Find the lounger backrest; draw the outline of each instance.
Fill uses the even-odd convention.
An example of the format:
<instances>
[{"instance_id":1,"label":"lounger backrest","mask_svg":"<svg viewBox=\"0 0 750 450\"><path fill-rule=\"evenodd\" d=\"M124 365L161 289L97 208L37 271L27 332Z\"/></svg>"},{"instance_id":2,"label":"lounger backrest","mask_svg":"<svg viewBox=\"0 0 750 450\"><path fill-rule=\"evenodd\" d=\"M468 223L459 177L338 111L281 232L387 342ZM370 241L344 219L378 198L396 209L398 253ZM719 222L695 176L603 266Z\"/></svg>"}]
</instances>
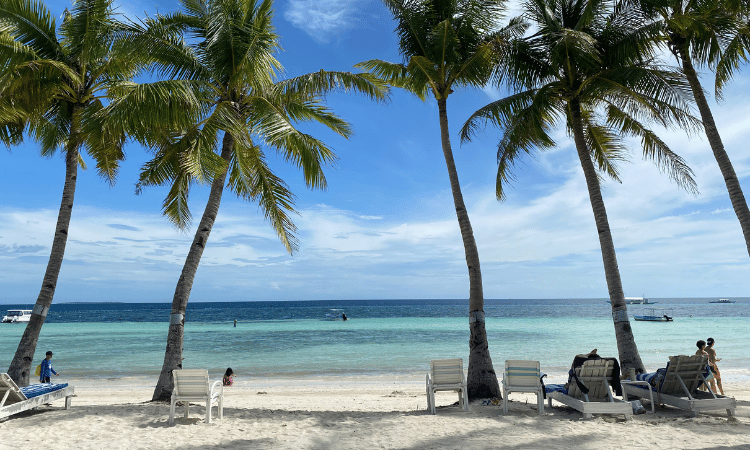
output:
<instances>
[{"instance_id":1,"label":"lounger backrest","mask_svg":"<svg viewBox=\"0 0 750 450\"><path fill-rule=\"evenodd\" d=\"M509 386L518 387L535 387L540 386L540 361L520 360L506 360L505 365L504 383Z\"/></svg>"},{"instance_id":2,"label":"lounger backrest","mask_svg":"<svg viewBox=\"0 0 750 450\"><path fill-rule=\"evenodd\" d=\"M669 362L660 391L665 394L683 396L686 394L679 380L681 378L689 393L693 394L702 381L701 375L705 372L708 362L706 356L700 355L678 355L669 357Z\"/></svg>"},{"instance_id":3,"label":"lounger backrest","mask_svg":"<svg viewBox=\"0 0 750 450\"><path fill-rule=\"evenodd\" d=\"M431 369L433 384L438 385L445 385L462 384L464 380L463 363L461 358L456 359L436 360L431 360Z\"/></svg>"},{"instance_id":4,"label":"lounger backrest","mask_svg":"<svg viewBox=\"0 0 750 450\"><path fill-rule=\"evenodd\" d=\"M199 397L205 397L210 395L209 378L207 369L181 369L173 371L174 383L174 390L175 394L181 397L188 397L192 396Z\"/></svg>"},{"instance_id":5,"label":"lounger backrest","mask_svg":"<svg viewBox=\"0 0 750 450\"><path fill-rule=\"evenodd\" d=\"M581 367L575 369L580 382L589 389L588 396L588 401L603 401L608 399L611 394L609 388L609 380L612 374L614 361L609 359L586 360ZM571 379L568 389L568 395L578 399L583 399L585 398L575 381Z\"/></svg>"},{"instance_id":6,"label":"lounger backrest","mask_svg":"<svg viewBox=\"0 0 750 450\"><path fill-rule=\"evenodd\" d=\"M2 373L0 376L0 407L27 400L27 398L12 379L7 373Z\"/></svg>"}]
</instances>

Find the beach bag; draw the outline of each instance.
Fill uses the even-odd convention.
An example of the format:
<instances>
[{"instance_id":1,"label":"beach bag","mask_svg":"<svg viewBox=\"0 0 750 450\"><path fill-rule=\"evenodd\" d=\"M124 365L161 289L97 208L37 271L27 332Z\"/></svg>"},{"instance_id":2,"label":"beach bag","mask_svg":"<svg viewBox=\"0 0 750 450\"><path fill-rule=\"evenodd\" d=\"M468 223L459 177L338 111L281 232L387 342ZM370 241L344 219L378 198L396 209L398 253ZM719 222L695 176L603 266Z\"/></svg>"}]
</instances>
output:
<instances>
[{"instance_id":1,"label":"beach bag","mask_svg":"<svg viewBox=\"0 0 750 450\"><path fill-rule=\"evenodd\" d=\"M40 376L41 374L41 364L40 364L36 366L35 373L34 371L35 376Z\"/></svg>"}]
</instances>

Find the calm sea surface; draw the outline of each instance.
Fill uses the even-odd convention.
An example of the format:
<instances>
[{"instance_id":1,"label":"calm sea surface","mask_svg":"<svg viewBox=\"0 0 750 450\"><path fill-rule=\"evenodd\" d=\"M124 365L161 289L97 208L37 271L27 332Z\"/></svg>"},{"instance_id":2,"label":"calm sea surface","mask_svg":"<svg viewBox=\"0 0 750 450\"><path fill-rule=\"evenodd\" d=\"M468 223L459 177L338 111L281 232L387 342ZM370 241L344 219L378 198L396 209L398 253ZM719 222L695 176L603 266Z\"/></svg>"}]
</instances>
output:
<instances>
[{"instance_id":1,"label":"calm sea surface","mask_svg":"<svg viewBox=\"0 0 750 450\"><path fill-rule=\"evenodd\" d=\"M188 307L184 348L184 368L209 368L213 377L230 365L238 375L269 377L346 376L424 373L431 359L461 357L468 363L468 302L464 300L372 300L364 301L314 301L191 303ZM167 303L87 303L83 304L53 304L41 334L35 360L42 361L45 350L54 350L54 369L73 378L157 377L163 361L170 308ZM618 356L609 304L603 299L570 299L562 300L485 300L485 311L490 350L496 370L500 371L506 359L540 359L544 371L551 374L565 373L575 354L598 348L600 356ZM723 379L750 381L750 358L748 332L750 321L750 298L740 298L733 304L711 304L708 299L656 299L654 307L671 309L676 321L667 323L634 322L631 315L644 313L650 306L628 305L632 325L642 359L649 370L664 366L669 355L694 353L696 340L714 336ZM21 324L0 324L0 370L8 368L25 326ZM0 309L30 309L31 305L0 305ZM343 312L350 320L330 320L329 316Z\"/></svg>"}]
</instances>

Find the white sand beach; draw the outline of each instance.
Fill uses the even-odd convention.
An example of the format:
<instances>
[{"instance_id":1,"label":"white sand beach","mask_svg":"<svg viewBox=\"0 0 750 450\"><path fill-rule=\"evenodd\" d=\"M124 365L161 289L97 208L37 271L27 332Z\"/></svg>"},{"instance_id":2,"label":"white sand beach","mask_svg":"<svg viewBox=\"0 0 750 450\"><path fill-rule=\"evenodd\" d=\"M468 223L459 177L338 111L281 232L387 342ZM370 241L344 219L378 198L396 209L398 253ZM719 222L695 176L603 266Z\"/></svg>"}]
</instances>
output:
<instances>
[{"instance_id":1,"label":"white sand beach","mask_svg":"<svg viewBox=\"0 0 750 450\"><path fill-rule=\"evenodd\" d=\"M226 389L224 418L211 424L204 423L204 406L191 406L189 419L178 417L174 426L168 426L169 404L148 402L153 390L144 380L129 379L93 382L89 380L68 380L77 390L71 408L64 411L62 401L0 421L0 449L52 448L57 449L264 449L492 449L499 448L522 449L617 449L652 448L697 449L701 448L750 449L750 385L725 382L725 392L737 398L736 418L729 419L725 411L702 413L697 417L672 407L657 407L656 414L640 414L627 421L621 416L596 416L592 419L583 419L580 413L557 403L542 416L537 415L534 395L512 394L510 413L503 416L501 405L471 403L469 413L453 405L458 397L452 393L438 393L436 415L427 414L424 381L415 377L388 379L383 377L294 379L279 380L245 379Z\"/></svg>"}]
</instances>

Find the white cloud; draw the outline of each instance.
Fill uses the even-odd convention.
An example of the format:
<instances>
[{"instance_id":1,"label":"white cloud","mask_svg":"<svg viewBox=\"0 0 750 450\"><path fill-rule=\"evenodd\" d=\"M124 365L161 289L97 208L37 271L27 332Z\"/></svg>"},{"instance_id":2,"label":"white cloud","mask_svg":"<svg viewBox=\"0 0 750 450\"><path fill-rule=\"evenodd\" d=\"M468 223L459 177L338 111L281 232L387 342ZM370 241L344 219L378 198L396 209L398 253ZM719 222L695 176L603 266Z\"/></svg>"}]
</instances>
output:
<instances>
[{"instance_id":1,"label":"white cloud","mask_svg":"<svg viewBox=\"0 0 750 450\"><path fill-rule=\"evenodd\" d=\"M290 22L296 27L302 29L318 43L328 43L334 35L341 33L351 28L354 22L353 16L358 0L289 0L287 8L284 13L284 18Z\"/></svg>"}]
</instances>

